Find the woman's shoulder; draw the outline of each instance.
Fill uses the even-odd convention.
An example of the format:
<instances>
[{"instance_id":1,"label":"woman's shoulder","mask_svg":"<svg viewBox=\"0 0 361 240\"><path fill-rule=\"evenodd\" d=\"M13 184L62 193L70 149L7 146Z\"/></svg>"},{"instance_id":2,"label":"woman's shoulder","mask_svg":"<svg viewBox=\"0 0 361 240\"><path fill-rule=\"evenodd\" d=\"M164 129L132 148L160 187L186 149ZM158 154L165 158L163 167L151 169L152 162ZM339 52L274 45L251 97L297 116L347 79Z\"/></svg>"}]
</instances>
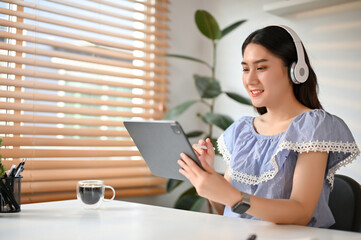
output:
<instances>
[{"instance_id":1,"label":"woman's shoulder","mask_svg":"<svg viewBox=\"0 0 361 240\"><path fill-rule=\"evenodd\" d=\"M313 130L315 131L324 130L328 130L338 128L348 128L344 121L340 118L339 117L328 112L322 109L314 109L309 111L308 111L301 114L296 117L293 121L290 126L299 130L302 131L304 130L308 132Z\"/></svg>"},{"instance_id":2,"label":"woman's shoulder","mask_svg":"<svg viewBox=\"0 0 361 240\"><path fill-rule=\"evenodd\" d=\"M287 131L285 136L285 140L295 142L324 141L341 142L354 141L351 131L343 120L337 116L327 112L327 111L320 109L315 109L303 113L297 116L290 125Z\"/></svg>"},{"instance_id":3,"label":"woman's shoulder","mask_svg":"<svg viewBox=\"0 0 361 240\"><path fill-rule=\"evenodd\" d=\"M242 116L242 117L236 120L225 130L224 134L228 134L236 132L238 133L241 131L247 131L247 130L253 123L253 118L255 117L247 116Z\"/></svg>"}]
</instances>

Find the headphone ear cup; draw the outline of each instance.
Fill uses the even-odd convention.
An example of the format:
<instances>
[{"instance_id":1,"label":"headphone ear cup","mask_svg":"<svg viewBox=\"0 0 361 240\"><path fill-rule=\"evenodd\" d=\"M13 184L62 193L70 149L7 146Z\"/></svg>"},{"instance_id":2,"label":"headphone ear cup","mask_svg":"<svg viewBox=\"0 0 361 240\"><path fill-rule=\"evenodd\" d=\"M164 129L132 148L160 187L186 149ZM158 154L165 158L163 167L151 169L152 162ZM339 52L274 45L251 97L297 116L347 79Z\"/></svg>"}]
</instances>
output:
<instances>
[{"instance_id":1,"label":"headphone ear cup","mask_svg":"<svg viewBox=\"0 0 361 240\"><path fill-rule=\"evenodd\" d=\"M296 78L295 74L295 70L296 62L293 62L290 67L289 71L289 75L291 80L294 84L299 84L299 83Z\"/></svg>"},{"instance_id":2,"label":"headphone ear cup","mask_svg":"<svg viewBox=\"0 0 361 240\"><path fill-rule=\"evenodd\" d=\"M303 62L297 62L297 63L294 68L294 74L296 82L300 84L301 83L303 83L307 81L309 74L309 70L307 64Z\"/></svg>"}]
</instances>

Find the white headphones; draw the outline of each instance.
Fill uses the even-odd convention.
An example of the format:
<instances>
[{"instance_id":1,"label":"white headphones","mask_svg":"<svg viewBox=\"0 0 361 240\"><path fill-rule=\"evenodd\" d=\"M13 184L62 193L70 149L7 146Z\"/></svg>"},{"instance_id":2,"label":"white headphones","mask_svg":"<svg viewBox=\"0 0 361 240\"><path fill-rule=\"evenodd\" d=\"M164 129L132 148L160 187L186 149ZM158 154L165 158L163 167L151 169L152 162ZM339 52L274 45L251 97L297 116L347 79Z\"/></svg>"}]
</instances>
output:
<instances>
[{"instance_id":1,"label":"white headphones","mask_svg":"<svg viewBox=\"0 0 361 240\"><path fill-rule=\"evenodd\" d=\"M293 39L296 48L297 56L297 62L293 62L290 67L290 77L293 83L297 84L304 83L308 79L309 73L309 69L306 63L304 55L304 51L301 40L298 36L295 31L288 27L283 25L274 25L280 27L286 30L290 35Z\"/></svg>"}]
</instances>

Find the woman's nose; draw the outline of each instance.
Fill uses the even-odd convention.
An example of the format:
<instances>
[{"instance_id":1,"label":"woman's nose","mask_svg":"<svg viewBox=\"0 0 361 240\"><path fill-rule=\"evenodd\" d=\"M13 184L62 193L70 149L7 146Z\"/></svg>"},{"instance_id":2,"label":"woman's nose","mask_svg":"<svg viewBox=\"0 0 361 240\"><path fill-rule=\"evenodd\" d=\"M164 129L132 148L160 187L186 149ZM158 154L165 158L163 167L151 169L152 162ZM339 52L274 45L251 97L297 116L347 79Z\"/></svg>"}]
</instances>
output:
<instances>
[{"instance_id":1,"label":"woman's nose","mask_svg":"<svg viewBox=\"0 0 361 240\"><path fill-rule=\"evenodd\" d=\"M258 78L255 70L249 70L246 75L245 73L244 75L243 75L245 83L249 85L257 84L258 82Z\"/></svg>"}]
</instances>

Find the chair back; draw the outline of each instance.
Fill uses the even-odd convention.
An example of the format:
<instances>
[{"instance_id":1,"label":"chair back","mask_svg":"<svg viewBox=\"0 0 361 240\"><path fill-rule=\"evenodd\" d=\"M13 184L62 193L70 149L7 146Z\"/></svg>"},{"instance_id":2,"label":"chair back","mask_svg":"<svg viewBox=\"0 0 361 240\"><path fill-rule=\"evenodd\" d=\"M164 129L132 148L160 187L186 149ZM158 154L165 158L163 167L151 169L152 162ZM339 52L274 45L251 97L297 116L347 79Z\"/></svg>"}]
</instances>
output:
<instances>
[{"instance_id":1,"label":"chair back","mask_svg":"<svg viewBox=\"0 0 361 240\"><path fill-rule=\"evenodd\" d=\"M361 188L359 184L353 179L347 176L336 174L334 181L334 186L333 190L330 195L329 202L329 206L332 212L336 222L333 226L329 227L332 229L350 231L357 232L361 232Z\"/></svg>"}]
</instances>

